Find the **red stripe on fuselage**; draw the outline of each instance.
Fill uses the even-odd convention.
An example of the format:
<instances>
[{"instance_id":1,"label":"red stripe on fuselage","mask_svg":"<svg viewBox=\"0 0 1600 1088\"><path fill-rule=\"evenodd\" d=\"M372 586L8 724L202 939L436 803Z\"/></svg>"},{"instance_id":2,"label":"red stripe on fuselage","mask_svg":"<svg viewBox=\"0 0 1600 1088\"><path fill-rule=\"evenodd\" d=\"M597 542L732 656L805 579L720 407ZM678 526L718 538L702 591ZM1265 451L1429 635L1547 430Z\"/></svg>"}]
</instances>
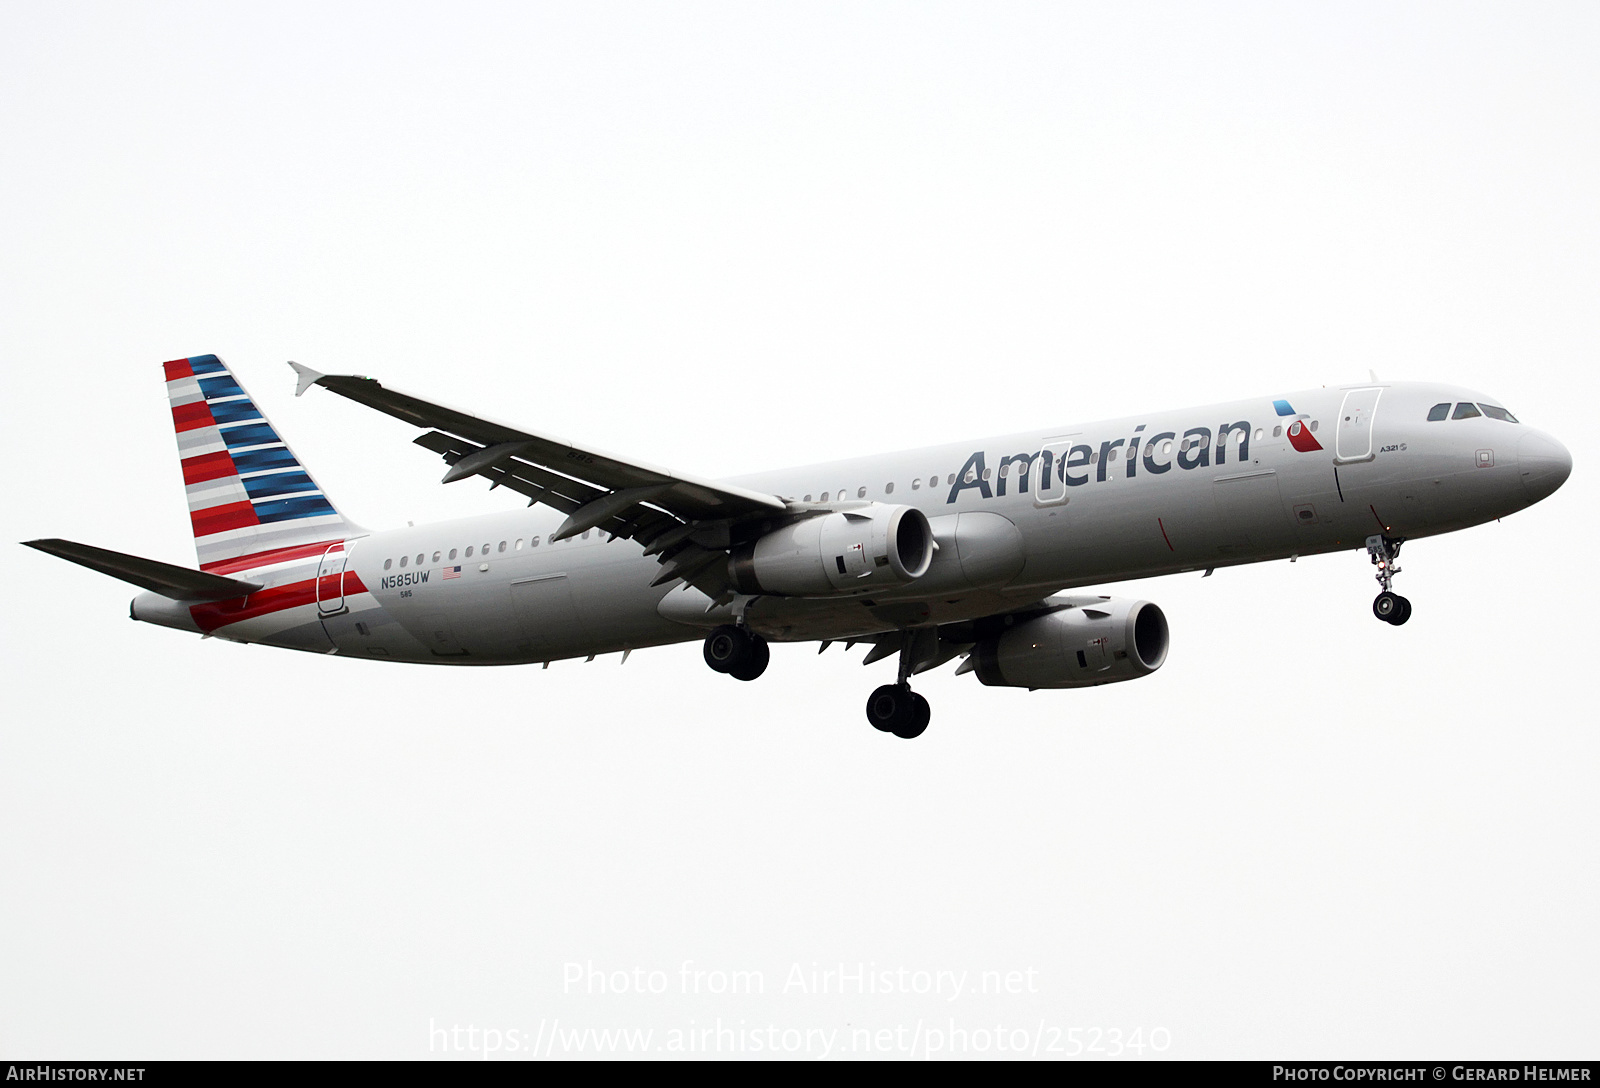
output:
<instances>
[{"instance_id":1,"label":"red stripe on fuselage","mask_svg":"<svg viewBox=\"0 0 1600 1088\"><path fill-rule=\"evenodd\" d=\"M180 378L193 376L192 369L187 358L163 363L166 380L170 382Z\"/></svg>"},{"instance_id":2,"label":"red stripe on fuselage","mask_svg":"<svg viewBox=\"0 0 1600 1088\"><path fill-rule=\"evenodd\" d=\"M196 604L190 607L191 615L201 630L208 633L228 625L293 608L317 604L316 578L258 590L245 597L225 601ZM367 592L366 588L354 572L346 572L344 579L344 596Z\"/></svg>"},{"instance_id":3,"label":"red stripe on fuselage","mask_svg":"<svg viewBox=\"0 0 1600 1088\"><path fill-rule=\"evenodd\" d=\"M226 476L237 475L237 470L229 454L225 450L186 458L181 461L185 485L204 482Z\"/></svg>"},{"instance_id":4,"label":"red stripe on fuselage","mask_svg":"<svg viewBox=\"0 0 1600 1088\"><path fill-rule=\"evenodd\" d=\"M195 401L187 404L172 406L172 412L176 432L180 433L206 426L214 426L214 420L205 401Z\"/></svg>"},{"instance_id":5,"label":"red stripe on fuselage","mask_svg":"<svg viewBox=\"0 0 1600 1088\"><path fill-rule=\"evenodd\" d=\"M332 545L342 544L340 540L326 540L319 542L265 551L201 565L201 569L209 573L226 574L274 564L323 553Z\"/></svg>"},{"instance_id":6,"label":"red stripe on fuselage","mask_svg":"<svg viewBox=\"0 0 1600 1088\"><path fill-rule=\"evenodd\" d=\"M258 525L259 521L252 504L246 501L226 504L190 512L195 537L202 537L238 528Z\"/></svg>"}]
</instances>

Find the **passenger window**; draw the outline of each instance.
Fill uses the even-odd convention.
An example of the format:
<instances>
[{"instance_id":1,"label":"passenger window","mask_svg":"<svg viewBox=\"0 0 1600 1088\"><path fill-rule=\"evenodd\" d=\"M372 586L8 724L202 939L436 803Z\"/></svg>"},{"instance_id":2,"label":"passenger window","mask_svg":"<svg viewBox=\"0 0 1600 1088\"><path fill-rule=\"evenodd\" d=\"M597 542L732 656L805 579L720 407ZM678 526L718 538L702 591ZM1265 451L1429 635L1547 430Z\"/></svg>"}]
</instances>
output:
<instances>
[{"instance_id":1,"label":"passenger window","mask_svg":"<svg viewBox=\"0 0 1600 1088\"><path fill-rule=\"evenodd\" d=\"M1264 434L1264 430L1261 428L1256 428L1254 435L1254 440L1258 442L1262 441Z\"/></svg>"},{"instance_id":2,"label":"passenger window","mask_svg":"<svg viewBox=\"0 0 1600 1088\"><path fill-rule=\"evenodd\" d=\"M1496 420L1514 423L1520 422L1513 415L1506 410L1489 404L1480 404L1479 406L1485 415Z\"/></svg>"},{"instance_id":3,"label":"passenger window","mask_svg":"<svg viewBox=\"0 0 1600 1088\"><path fill-rule=\"evenodd\" d=\"M514 545L514 550L522 550L524 542L522 538L517 538Z\"/></svg>"},{"instance_id":4,"label":"passenger window","mask_svg":"<svg viewBox=\"0 0 1600 1088\"><path fill-rule=\"evenodd\" d=\"M803 498L804 502L808 503L812 502L812 494L806 494Z\"/></svg>"},{"instance_id":5,"label":"passenger window","mask_svg":"<svg viewBox=\"0 0 1600 1088\"><path fill-rule=\"evenodd\" d=\"M383 569L387 570L391 569L393 561L392 558L389 558L384 561Z\"/></svg>"},{"instance_id":6,"label":"passenger window","mask_svg":"<svg viewBox=\"0 0 1600 1088\"><path fill-rule=\"evenodd\" d=\"M891 482L887 482L884 487L884 492L886 495L894 493L894 484Z\"/></svg>"},{"instance_id":7,"label":"passenger window","mask_svg":"<svg viewBox=\"0 0 1600 1088\"><path fill-rule=\"evenodd\" d=\"M455 547L449 550L448 559L453 562L457 557L458 551Z\"/></svg>"},{"instance_id":8,"label":"passenger window","mask_svg":"<svg viewBox=\"0 0 1600 1088\"><path fill-rule=\"evenodd\" d=\"M1276 438L1281 437L1282 433L1282 429L1281 425L1279 425L1274 427L1273 432L1273 437Z\"/></svg>"},{"instance_id":9,"label":"passenger window","mask_svg":"<svg viewBox=\"0 0 1600 1088\"><path fill-rule=\"evenodd\" d=\"M911 484L912 489L915 490L920 489L921 485L921 481L919 476L919 478L914 478Z\"/></svg>"},{"instance_id":10,"label":"passenger window","mask_svg":"<svg viewBox=\"0 0 1600 1088\"><path fill-rule=\"evenodd\" d=\"M986 467L983 471L982 475L983 479L988 480L991 475L991 469Z\"/></svg>"},{"instance_id":11,"label":"passenger window","mask_svg":"<svg viewBox=\"0 0 1600 1088\"><path fill-rule=\"evenodd\" d=\"M481 552L486 556L490 553L491 549L491 544L487 542L481 547Z\"/></svg>"},{"instance_id":12,"label":"passenger window","mask_svg":"<svg viewBox=\"0 0 1600 1088\"><path fill-rule=\"evenodd\" d=\"M829 501L830 492L821 492L820 501L825 503Z\"/></svg>"},{"instance_id":13,"label":"passenger window","mask_svg":"<svg viewBox=\"0 0 1600 1088\"><path fill-rule=\"evenodd\" d=\"M1173 451L1173 444L1171 440L1167 440L1162 443L1161 450L1162 456L1170 456Z\"/></svg>"},{"instance_id":14,"label":"passenger window","mask_svg":"<svg viewBox=\"0 0 1600 1088\"><path fill-rule=\"evenodd\" d=\"M503 553L507 550L507 541L503 540L498 544L498 552Z\"/></svg>"},{"instance_id":15,"label":"passenger window","mask_svg":"<svg viewBox=\"0 0 1600 1088\"><path fill-rule=\"evenodd\" d=\"M1309 429L1314 433L1318 428L1318 420L1312 420L1309 425Z\"/></svg>"},{"instance_id":16,"label":"passenger window","mask_svg":"<svg viewBox=\"0 0 1600 1088\"><path fill-rule=\"evenodd\" d=\"M423 564L425 560L425 553L419 553L416 557L416 562L419 566Z\"/></svg>"},{"instance_id":17,"label":"passenger window","mask_svg":"<svg viewBox=\"0 0 1600 1088\"><path fill-rule=\"evenodd\" d=\"M474 547L468 546L465 551L465 557L470 558L474 555Z\"/></svg>"},{"instance_id":18,"label":"passenger window","mask_svg":"<svg viewBox=\"0 0 1600 1088\"><path fill-rule=\"evenodd\" d=\"M863 486L858 489L858 499L865 499L867 488Z\"/></svg>"},{"instance_id":19,"label":"passenger window","mask_svg":"<svg viewBox=\"0 0 1600 1088\"><path fill-rule=\"evenodd\" d=\"M1447 419L1450 411L1451 405L1448 401L1434 405L1429 411L1427 417L1427 421L1442 421Z\"/></svg>"},{"instance_id":20,"label":"passenger window","mask_svg":"<svg viewBox=\"0 0 1600 1088\"><path fill-rule=\"evenodd\" d=\"M436 563L440 561L442 553L436 550L433 554L432 560Z\"/></svg>"},{"instance_id":21,"label":"passenger window","mask_svg":"<svg viewBox=\"0 0 1600 1088\"><path fill-rule=\"evenodd\" d=\"M582 539L586 540L589 539L592 530L585 530L582 534ZM504 544L502 541L501 549L504 550Z\"/></svg>"},{"instance_id":22,"label":"passenger window","mask_svg":"<svg viewBox=\"0 0 1600 1088\"><path fill-rule=\"evenodd\" d=\"M407 565L407 557L403 555L400 559L400 566L403 570Z\"/></svg>"},{"instance_id":23,"label":"passenger window","mask_svg":"<svg viewBox=\"0 0 1600 1088\"><path fill-rule=\"evenodd\" d=\"M1459 420L1468 418L1479 417L1481 414L1475 405L1469 402L1461 402L1456 405L1452 418L1454 420Z\"/></svg>"},{"instance_id":24,"label":"passenger window","mask_svg":"<svg viewBox=\"0 0 1600 1088\"><path fill-rule=\"evenodd\" d=\"M536 535L530 538L529 544L530 548L539 546L540 540L540 536Z\"/></svg>"},{"instance_id":25,"label":"passenger window","mask_svg":"<svg viewBox=\"0 0 1600 1088\"><path fill-rule=\"evenodd\" d=\"M947 486L953 486L955 481L955 473L948 474Z\"/></svg>"}]
</instances>

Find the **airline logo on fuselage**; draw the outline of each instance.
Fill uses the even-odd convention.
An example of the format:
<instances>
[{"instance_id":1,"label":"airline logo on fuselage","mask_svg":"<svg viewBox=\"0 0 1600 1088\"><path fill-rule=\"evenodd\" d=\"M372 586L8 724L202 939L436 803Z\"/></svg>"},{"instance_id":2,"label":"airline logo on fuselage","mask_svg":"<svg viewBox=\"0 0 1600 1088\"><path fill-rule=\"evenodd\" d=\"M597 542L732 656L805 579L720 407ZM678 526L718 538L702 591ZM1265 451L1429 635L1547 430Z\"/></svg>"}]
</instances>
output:
<instances>
[{"instance_id":1,"label":"airline logo on fuselage","mask_svg":"<svg viewBox=\"0 0 1600 1088\"><path fill-rule=\"evenodd\" d=\"M1039 495L1051 495L1058 486L1077 487L1093 482L1105 482L1117 472L1129 480L1140 474L1161 475L1175 468L1185 471L1228 464L1231 447L1237 464L1249 464L1253 424L1243 420L1212 427L1194 426L1181 433L1166 431L1146 436L1144 423L1135 427L1133 436L1100 442L1097 450L1089 444L1064 443L1038 451L1001 455L992 488L985 450L974 451L958 473L945 501L953 505L964 489L976 489L984 500L1007 495L1008 484L1014 482L1017 493L1028 493L1035 480ZM1286 433L1293 448L1302 453L1323 450L1302 417L1289 424ZM1275 400L1274 407L1279 415L1297 415L1286 400Z\"/></svg>"}]
</instances>

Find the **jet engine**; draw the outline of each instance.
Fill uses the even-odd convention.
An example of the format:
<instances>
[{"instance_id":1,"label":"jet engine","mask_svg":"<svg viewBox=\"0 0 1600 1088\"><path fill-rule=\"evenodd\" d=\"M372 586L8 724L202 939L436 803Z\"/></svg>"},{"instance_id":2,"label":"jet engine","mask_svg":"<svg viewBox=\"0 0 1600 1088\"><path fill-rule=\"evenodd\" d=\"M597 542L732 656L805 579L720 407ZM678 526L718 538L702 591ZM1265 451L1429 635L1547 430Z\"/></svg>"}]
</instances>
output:
<instances>
[{"instance_id":1,"label":"jet engine","mask_svg":"<svg viewBox=\"0 0 1600 1088\"><path fill-rule=\"evenodd\" d=\"M869 503L857 508L812 515L770 531L754 541L735 547L729 569L736 588L743 593L800 596L835 596L906 584L922 576L929 569L934 553L933 534L926 515L910 506Z\"/></svg>"},{"instance_id":2,"label":"jet engine","mask_svg":"<svg viewBox=\"0 0 1600 1088\"><path fill-rule=\"evenodd\" d=\"M1169 628L1163 612L1154 603L1101 597L1069 598L1066 606L1018 623L1003 632L978 642L971 654L976 675L984 685L1035 688L1075 688L1133 679L1152 673L1163 664L1169 647Z\"/></svg>"}]
</instances>

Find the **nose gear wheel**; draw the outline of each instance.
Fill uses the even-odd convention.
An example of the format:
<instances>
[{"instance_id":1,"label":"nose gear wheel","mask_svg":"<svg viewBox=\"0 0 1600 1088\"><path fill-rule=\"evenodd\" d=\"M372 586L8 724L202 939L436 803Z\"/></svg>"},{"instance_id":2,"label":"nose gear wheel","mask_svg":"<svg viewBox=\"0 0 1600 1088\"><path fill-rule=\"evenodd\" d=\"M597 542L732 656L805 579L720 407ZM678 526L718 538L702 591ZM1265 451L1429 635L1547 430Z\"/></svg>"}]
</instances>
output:
<instances>
[{"instance_id":1,"label":"nose gear wheel","mask_svg":"<svg viewBox=\"0 0 1600 1088\"><path fill-rule=\"evenodd\" d=\"M1371 562L1377 567L1376 579L1382 590L1373 603L1373 614L1379 619L1397 626L1405 623L1411 617L1412 607L1408 599L1393 592L1392 583L1394 576L1400 573L1400 567L1396 563L1404 538L1392 538L1381 535L1367 537L1366 544Z\"/></svg>"}]
</instances>

